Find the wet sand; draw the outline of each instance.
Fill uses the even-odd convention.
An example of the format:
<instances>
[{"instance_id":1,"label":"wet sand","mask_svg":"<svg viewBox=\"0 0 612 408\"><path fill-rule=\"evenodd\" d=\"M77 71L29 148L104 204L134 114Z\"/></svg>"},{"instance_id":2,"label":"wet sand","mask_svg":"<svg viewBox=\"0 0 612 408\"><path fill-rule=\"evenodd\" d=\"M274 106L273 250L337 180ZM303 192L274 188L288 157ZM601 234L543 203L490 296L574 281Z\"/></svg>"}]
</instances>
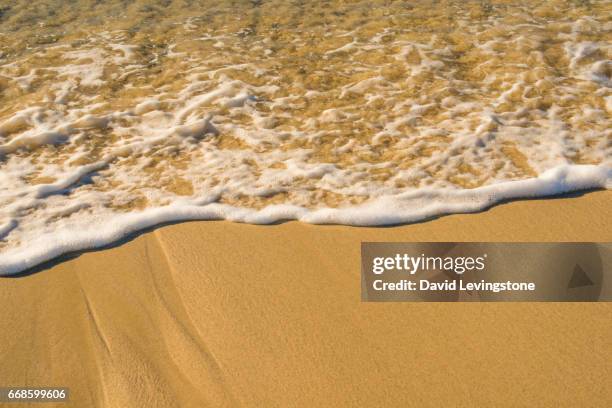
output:
<instances>
[{"instance_id":1,"label":"wet sand","mask_svg":"<svg viewBox=\"0 0 612 408\"><path fill-rule=\"evenodd\" d=\"M308 225L295 222L266 226L218 222L192 222L162 227L109 250L88 253L27 276L0 279L0 379L3 386L66 386L71 388L71 402L61 407L346 406L608 406L612 403L610 353L612 303L463 303L459 304L415 303L368 304L360 302L360 241L579 241L610 241L612 237L612 191L599 191L572 198L521 201L504 204L479 214L453 215L417 224L388 228L364 228Z\"/></svg>"}]
</instances>

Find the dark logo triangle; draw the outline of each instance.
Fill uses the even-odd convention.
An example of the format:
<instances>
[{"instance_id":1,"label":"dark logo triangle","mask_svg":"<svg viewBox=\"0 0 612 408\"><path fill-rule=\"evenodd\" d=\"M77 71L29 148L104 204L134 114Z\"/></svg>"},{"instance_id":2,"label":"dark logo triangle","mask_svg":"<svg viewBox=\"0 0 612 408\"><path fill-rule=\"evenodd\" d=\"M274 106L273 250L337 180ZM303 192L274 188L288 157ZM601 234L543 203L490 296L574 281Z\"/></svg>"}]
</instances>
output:
<instances>
[{"instance_id":1,"label":"dark logo triangle","mask_svg":"<svg viewBox=\"0 0 612 408\"><path fill-rule=\"evenodd\" d=\"M588 276L584 270L577 263L574 268L573 273L569 282L568 288L574 288L586 286L592 286L594 283Z\"/></svg>"}]
</instances>

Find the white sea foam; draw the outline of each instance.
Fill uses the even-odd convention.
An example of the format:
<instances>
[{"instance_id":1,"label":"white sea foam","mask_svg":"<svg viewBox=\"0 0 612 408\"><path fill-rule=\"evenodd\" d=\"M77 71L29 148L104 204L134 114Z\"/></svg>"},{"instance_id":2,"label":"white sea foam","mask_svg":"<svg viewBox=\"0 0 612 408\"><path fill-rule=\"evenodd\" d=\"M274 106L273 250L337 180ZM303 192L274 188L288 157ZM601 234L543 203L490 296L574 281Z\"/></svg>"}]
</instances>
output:
<instances>
[{"instance_id":1,"label":"white sea foam","mask_svg":"<svg viewBox=\"0 0 612 408\"><path fill-rule=\"evenodd\" d=\"M380 6L381 14L364 20L360 10L372 9L369 1L344 7L343 2L332 2L330 6L343 18L331 17L335 24L312 24L307 18L282 22L279 14L259 10L251 20L233 18L234 8L218 12L225 18L201 19L177 9L170 24L137 24L137 29L111 29L113 24L49 44L0 53L0 249L0 274L15 274L65 253L102 247L148 227L167 222L198 219L218 219L263 224L288 219L320 224L385 225L418 221L443 214L478 211L507 199L548 196L578 190L612 187L612 98L610 78L612 54L608 22L597 12L548 9L537 11L526 5L482 11L490 17L474 17L460 6L448 28L438 25L445 12L416 1L407 15L397 4Z\"/></svg>"},{"instance_id":2,"label":"white sea foam","mask_svg":"<svg viewBox=\"0 0 612 408\"><path fill-rule=\"evenodd\" d=\"M268 224L281 220L296 220L316 224L339 224L369 226L387 225L412 222L443 214L477 212L503 200L554 195L571 191L596 188L611 188L612 171L602 166L574 165L552 169L536 178L502 183L470 190L447 190L427 189L395 196L384 196L366 204L344 208L328 208L313 210L291 205L272 205L260 210L241 208L215 203L200 205L188 202L176 203L164 207L118 215L100 214L91 214L86 219L72 220L53 232L31 238L26 248L4 251L0 260L0 275L15 274L66 253L82 250L98 248L111 244L135 232L164 223L191 220L217 220L221 219L256 224ZM12 220L0 228L0 238L16 226L16 221Z\"/></svg>"}]
</instances>

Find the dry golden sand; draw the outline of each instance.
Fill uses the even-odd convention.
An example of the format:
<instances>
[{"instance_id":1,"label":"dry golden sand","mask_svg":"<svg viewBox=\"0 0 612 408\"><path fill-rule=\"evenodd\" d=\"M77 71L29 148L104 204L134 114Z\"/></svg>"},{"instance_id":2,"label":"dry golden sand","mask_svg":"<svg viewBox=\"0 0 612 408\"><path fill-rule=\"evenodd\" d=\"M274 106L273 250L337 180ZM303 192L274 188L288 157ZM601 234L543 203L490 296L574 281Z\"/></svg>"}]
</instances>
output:
<instances>
[{"instance_id":1,"label":"dry golden sand","mask_svg":"<svg viewBox=\"0 0 612 408\"><path fill-rule=\"evenodd\" d=\"M604 191L573 198L512 202L475 215L452 215L427 222L392 228L362 228L306 225L294 222L271 226L242 225L225 222L194 222L160 228L113 249L86 254L29 276L0 279L0 386L69 386L72 392L71 403L57 406L92 407L317 406L612 406L610 351L612 303L465 303L459 304L413 303L366 304L360 302L359 242L378 240L400 241L473 240L512 241L612 240L612 192Z\"/></svg>"}]
</instances>

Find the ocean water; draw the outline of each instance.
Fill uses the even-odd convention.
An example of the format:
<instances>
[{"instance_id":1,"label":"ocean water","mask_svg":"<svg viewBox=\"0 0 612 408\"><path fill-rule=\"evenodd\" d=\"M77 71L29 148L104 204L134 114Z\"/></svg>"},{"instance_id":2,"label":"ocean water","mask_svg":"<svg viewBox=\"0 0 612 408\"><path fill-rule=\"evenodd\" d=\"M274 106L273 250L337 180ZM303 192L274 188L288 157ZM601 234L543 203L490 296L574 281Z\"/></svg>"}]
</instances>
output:
<instances>
[{"instance_id":1,"label":"ocean water","mask_svg":"<svg viewBox=\"0 0 612 408\"><path fill-rule=\"evenodd\" d=\"M505 199L553 195L574 190L612 187L612 3L608 1L339 1L273 0L231 1L147 0L125 1L0 0L0 274L16 273L67 252L103 246L138 230L163 222L193 219L222 219L259 224L294 218L305 222L380 225L415 221L446 213L478 211Z\"/></svg>"}]
</instances>

